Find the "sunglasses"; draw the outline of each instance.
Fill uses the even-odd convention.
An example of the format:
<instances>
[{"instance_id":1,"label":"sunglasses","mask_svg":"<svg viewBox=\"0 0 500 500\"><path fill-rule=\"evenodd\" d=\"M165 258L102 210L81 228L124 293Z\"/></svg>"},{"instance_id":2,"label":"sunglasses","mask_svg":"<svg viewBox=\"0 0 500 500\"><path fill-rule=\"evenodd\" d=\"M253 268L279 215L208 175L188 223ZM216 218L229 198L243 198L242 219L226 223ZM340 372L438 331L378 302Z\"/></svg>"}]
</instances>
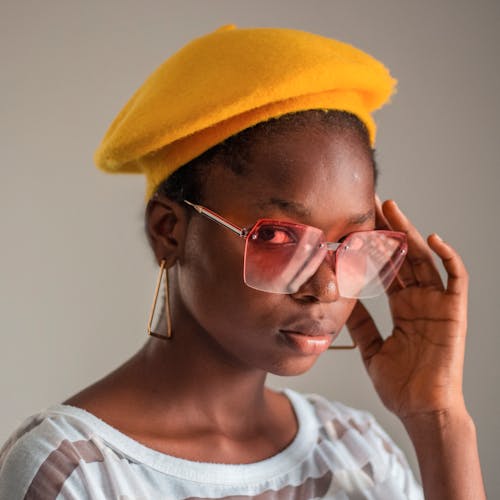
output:
<instances>
[{"instance_id":1,"label":"sunglasses","mask_svg":"<svg viewBox=\"0 0 500 500\"><path fill-rule=\"evenodd\" d=\"M339 296L347 298L369 298L377 296L387 290L400 268L407 252L406 233L383 230L354 231L338 242L327 242L323 231L315 227L292 222L269 219L260 219L251 227L241 228L206 207L183 200L200 214L232 231L245 240L243 280L247 286L265 292L287 294L293 294L314 275L327 256L336 277L336 283Z\"/></svg>"}]
</instances>

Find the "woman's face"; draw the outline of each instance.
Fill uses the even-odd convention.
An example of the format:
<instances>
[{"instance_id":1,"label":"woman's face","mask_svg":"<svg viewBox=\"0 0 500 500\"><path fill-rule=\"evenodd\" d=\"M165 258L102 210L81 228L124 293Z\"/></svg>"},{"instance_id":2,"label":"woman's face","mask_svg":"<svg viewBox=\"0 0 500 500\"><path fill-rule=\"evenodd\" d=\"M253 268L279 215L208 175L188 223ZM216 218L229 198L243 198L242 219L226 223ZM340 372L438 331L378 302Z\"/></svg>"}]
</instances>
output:
<instances>
[{"instance_id":1,"label":"woman's face","mask_svg":"<svg viewBox=\"0 0 500 500\"><path fill-rule=\"evenodd\" d=\"M258 291L245 285L243 279L244 240L231 231L194 212L187 228L184 256L176 267L178 291L186 309L200 328L200 334L210 336L230 360L245 367L261 369L279 375L295 375L306 371L335 338L351 313L355 300L339 297L335 285L335 276L327 257L312 277L294 294L277 294ZM260 217L299 222L322 229L328 241L336 242L352 231L374 229L374 180L372 159L369 150L354 131L323 128L305 128L267 136L256 140L249 155L246 174L238 175L227 168L215 165L207 180L203 204L241 227L251 227Z\"/></svg>"}]
</instances>

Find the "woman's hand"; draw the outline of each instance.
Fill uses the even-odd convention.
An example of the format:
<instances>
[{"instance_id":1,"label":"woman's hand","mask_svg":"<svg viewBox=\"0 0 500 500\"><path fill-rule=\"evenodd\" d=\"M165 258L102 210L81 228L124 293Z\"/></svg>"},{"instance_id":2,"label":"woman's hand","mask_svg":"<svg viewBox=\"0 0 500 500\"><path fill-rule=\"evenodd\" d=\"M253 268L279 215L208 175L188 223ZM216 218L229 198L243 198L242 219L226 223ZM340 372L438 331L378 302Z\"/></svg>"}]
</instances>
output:
<instances>
[{"instance_id":1,"label":"woman's hand","mask_svg":"<svg viewBox=\"0 0 500 500\"><path fill-rule=\"evenodd\" d=\"M387 292L393 321L392 334L383 340L368 312L360 302L356 304L347 325L353 338L357 343L369 374L384 404L402 420L416 450L426 499L480 500L485 498L474 424L465 407L462 389L462 379L467 319L467 300L468 276L461 258L453 248L433 233L426 242L393 201L386 201L382 207L377 199L377 224L379 228L388 228L406 233L408 238L408 254L397 278ZM443 283L435 264L433 252L441 259L447 274L447 283Z\"/></svg>"},{"instance_id":2,"label":"woman's hand","mask_svg":"<svg viewBox=\"0 0 500 500\"><path fill-rule=\"evenodd\" d=\"M387 292L393 321L392 334L384 340L364 306L358 302L347 324L353 338L357 343L368 372L380 397L385 405L403 420L436 412L465 411L462 389L462 377L467 320L467 299L468 277L463 263L457 252L435 234L431 235L426 242L393 201L386 201L382 207L377 199L377 228L406 232L408 240L408 254L396 279ZM446 285L442 280L436 266L433 253L440 258L448 275Z\"/></svg>"}]
</instances>

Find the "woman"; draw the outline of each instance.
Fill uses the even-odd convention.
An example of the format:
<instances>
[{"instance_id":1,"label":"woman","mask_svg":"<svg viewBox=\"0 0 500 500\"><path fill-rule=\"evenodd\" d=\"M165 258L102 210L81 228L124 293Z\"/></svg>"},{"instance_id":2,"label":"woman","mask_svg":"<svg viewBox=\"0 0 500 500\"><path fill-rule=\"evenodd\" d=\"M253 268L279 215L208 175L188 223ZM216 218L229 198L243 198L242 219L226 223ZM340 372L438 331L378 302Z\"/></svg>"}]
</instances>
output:
<instances>
[{"instance_id":1,"label":"woman","mask_svg":"<svg viewBox=\"0 0 500 500\"><path fill-rule=\"evenodd\" d=\"M369 414L314 395L306 397L290 390L276 392L264 386L267 373L291 376L306 372L334 341L345 323L384 404L401 419L411 438L419 460L425 498L484 498L474 426L465 406L461 387L466 325L467 273L456 251L434 234L425 241L392 200L380 205L375 194L376 168L374 157L375 125L371 113L389 99L395 82L381 63L351 46L304 32L279 29L239 29L227 27L194 41L170 58L143 84L111 125L95 157L99 166L107 171L144 173L147 181L146 231L159 266L159 278L148 327L150 337L140 351L111 374L64 402L30 418L7 442L0 457L0 493L2 498L262 498L422 498L422 492L400 451ZM392 335L383 340L361 300L386 291L394 324ZM442 283L432 254L441 258L449 278Z\"/></svg>"}]
</instances>

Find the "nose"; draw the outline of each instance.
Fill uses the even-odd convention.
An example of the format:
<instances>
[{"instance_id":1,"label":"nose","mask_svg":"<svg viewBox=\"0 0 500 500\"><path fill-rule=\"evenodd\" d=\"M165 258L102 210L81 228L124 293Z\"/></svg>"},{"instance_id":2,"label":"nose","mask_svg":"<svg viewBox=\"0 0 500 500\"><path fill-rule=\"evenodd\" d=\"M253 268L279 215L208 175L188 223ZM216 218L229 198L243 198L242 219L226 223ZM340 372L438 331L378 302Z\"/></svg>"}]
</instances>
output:
<instances>
[{"instance_id":1,"label":"nose","mask_svg":"<svg viewBox=\"0 0 500 500\"><path fill-rule=\"evenodd\" d=\"M339 295L336 276L334 271L335 267L335 253L332 251L328 251L323 261L313 275L294 293L290 295L297 300L304 302L333 302L339 299Z\"/></svg>"}]
</instances>

